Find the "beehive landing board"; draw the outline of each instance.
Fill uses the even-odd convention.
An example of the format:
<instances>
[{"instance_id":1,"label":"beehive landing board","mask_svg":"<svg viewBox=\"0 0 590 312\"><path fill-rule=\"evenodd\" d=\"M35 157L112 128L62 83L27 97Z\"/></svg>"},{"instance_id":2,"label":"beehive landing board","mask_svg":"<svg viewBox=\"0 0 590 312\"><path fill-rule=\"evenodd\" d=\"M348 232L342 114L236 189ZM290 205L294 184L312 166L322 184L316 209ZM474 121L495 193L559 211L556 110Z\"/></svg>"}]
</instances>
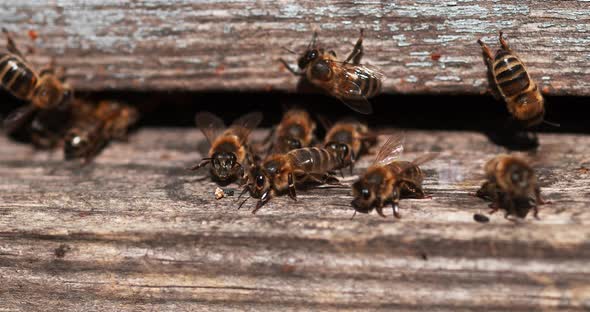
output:
<instances>
[{"instance_id":1,"label":"beehive landing board","mask_svg":"<svg viewBox=\"0 0 590 312\"><path fill-rule=\"evenodd\" d=\"M35 52L30 58L39 66L46 64L52 55L68 69L69 81L79 90L131 89L144 90L294 90L297 80L279 64L278 58L285 57L295 64L296 57L280 47L301 51L306 47L314 29L319 31L321 44L345 58L358 36L359 28L366 29L365 62L381 67L389 77L384 83L384 91L403 93L479 93L487 90L485 67L477 40L481 36L494 50L498 47L497 32L504 29L511 45L527 63L532 76L546 94L590 95L590 11L587 0L567 1L485 1L481 0L459 1L424 0L420 1L314 1L308 0L286 1L112 1L47 1L23 0L19 1L3 1L0 5L0 24L15 33L17 42L24 46L33 46ZM27 34L38 37L33 43Z\"/></svg>"},{"instance_id":2,"label":"beehive landing board","mask_svg":"<svg viewBox=\"0 0 590 312\"><path fill-rule=\"evenodd\" d=\"M490 224L473 222L474 213L487 213L487 203L470 195L481 184L480 173L483 162L501 150L476 133L430 132L407 132L406 157L410 159L428 151L441 151L439 158L424 166L428 177L425 184L433 199L402 201L403 220L383 219L375 214L352 217L350 189L329 187L300 191L297 202L277 197L255 215L250 213L254 200L238 211L235 197L214 200L214 184L184 169L202 157L203 138L195 129L143 129L131 136L129 144L112 144L95 162L84 167L61 161L62 153L35 153L27 146L0 139L0 306L3 311L66 310L130 311L144 309L184 311L195 310L311 310L343 311L374 310L434 310L424 305L435 305L438 311L525 311L563 307L571 311L587 311L590 307L590 229L588 153L590 137L573 135L541 135L542 148L534 155L545 197L554 203L541 208L540 221L529 218L517 224L504 219L501 212L492 215ZM358 164L358 173L372 161L369 155ZM349 185L354 177L343 180Z\"/></svg>"}]
</instances>

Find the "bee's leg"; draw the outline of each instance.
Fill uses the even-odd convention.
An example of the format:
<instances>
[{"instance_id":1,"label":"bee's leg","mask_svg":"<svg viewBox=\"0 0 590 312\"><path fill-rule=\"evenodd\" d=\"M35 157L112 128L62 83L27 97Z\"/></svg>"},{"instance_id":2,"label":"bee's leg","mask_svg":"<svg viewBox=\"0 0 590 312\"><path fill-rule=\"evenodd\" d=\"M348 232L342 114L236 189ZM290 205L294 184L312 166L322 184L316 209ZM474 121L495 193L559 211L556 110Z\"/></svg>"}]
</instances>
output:
<instances>
[{"instance_id":1,"label":"bee's leg","mask_svg":"<svg viewBox=\"0 0 590 312\"><path fill-rule=\"evenodd\" d=\"M351 150L351 159L350 157L351 161L349 166L350 174L351 175L353 175L353 171L356 159L356 157L355 153Z\"/></svg>"},{"instance_id":2,"label":"bee's leg","mask_svg":"<svg viewBox=\"0 0 590 312\"><path fill-rule=\"evenodd\" d=\"M302 76L305 74L301 71L298 71L293 69L285 60L281 58L281 59L278 60L285 66L285 68L288 70L294 75L298 76Z\"/></svg>"},{"instance_id":3,"label":"bee's leg","mask_svg":"<svg viewBox=\"0 0 590 312\"><path fill-rule=\"evenodd\" d=\"M289 173L288 176L288 194L290 198L296 201L297 200L296 195L295 182L293 173Z\"/></svg>"},{"instance_id":4,"label":"bee's leg","mask_svg":"<svg viewBox=\"0 0 590 312\"><path fill-rule=\"evenodd\" d=\"M540 189L540 187L536 187L538 188L535 188L535 200L537 205L547 204L551 204L553 202L549 201L546 201L541 198Z\"/></svg>"},{"instance_id":5,"label":"bee's leg","mask_svg":"<svg viewBox=\"0 0 590 312\"><path fill-rule=\"evenodd\" d=\"M339 178L334 177L334 176L329 174L325 174L322 178L322 179L325 184L332 185L342 185L338 179Z\"/></svg>"},{"instance_id":6,"label":"bee's leg","mask_svg":"<svg viewBox=\"0 0 590 312\"><path fill-rule=\"evenodd\" d=\"M363 39L363 35L364 31L365 30L361 29L359 38L356 43L352 51L344 62L344 63L348 63L351 59L353 65L357 65L361 63L360 62L364 53L364 50L362 45Z\"/></svg>"},{"instance_id":7,"label":"bee's leg","mask_svg":"<svg viewBox=\"0 0 590 312\"><path fill-rule=\"evenodd\" d=\"M203 158L198 164L193 166L193 167L188 168L188 169L193 171L197 170L206 165L210 163L212 159L213 158L207 157L209 158Z\"/></svg>"},{"instance_id":8,"label":"bee's leg","mask_svg":"<svg viewBox=\"0 0 590 312\"><path fill-rule=\"evenodd\" d=\"M252 214L254 214L265 204L271 199L270 190L264 193L263 194L257 203L257 204L254 210L252 210Z\"/></svg>"},{"instance_id":9,"label":"bee's leg","mask_svg":"<svg viewBox=\"0 0 590 312\"><path fill-rule=\"evenodd\" d=\"M335 57L336 57L336 52L334 50L330 50L329 52L328 50L328 53Z\"/></svg>"},{"instance_id":10,"label":"bee's leg","mask_svg":"<svg viewBox=\"0 0 590 312\"><path fill-rule=\"evenodd\" d=\"M482 48L483 55L485 63L487 67L488 79L488 83L489 85L488 90L497 101L501 100L502 98L498 90L498 86L495 82L493 75L493 64L494 56L492 52L488 46L480 39L476 42L478 42Z\"/></svg>"},{"instance_id":11,"label":"bee's leg","mask_svg":"<svg viewBox=\"0 0 590 312\"><path fill-rule=\"evenodd\" d=\"M349 219L351 220L356 216L357 212L356 210L355 210L351 218Z\"/></svg>"},{"instance_id":12,"label":"bee's leg","mask_svg":"<svg viewBox=\"0 0 590 312\"><path fill-rule=\"evenodd\" d=\"M491 209L493 209L488 213L491 214L492 214L496 212L500 209L499 203L496 201L495 201L491 203L487 206Z\"/></svg>"},{"instance_id":13,"label":"bee's leg","mask_svg":"<svg viewBox=\"0 0 590 312\"><path fill-rule=\"evenodd\" d=\"M399 201L397 200L393 200L392 203L393 214L396 218L401 219L401 215L399 211Z\"/></svg>"},{"instance_id":14,"label":"bee's leg","mask_svg":"<svg viewBox=\"0 0 590 312\"><path fill-rule=\"evenodd\" d=\"M384 218L386 218L386 216L383 212L383 207L380 205L376 207L375 210L377 211L378 215L379 215Z\"/></svg>"},{"instance_id":15,"label":"bee's leg","mask_svg":"<svg viewBox=\"0 0 590 312\"><path fill-rule=\"evenodd\" d=\"M9 52L14 54L18 56L24 60L25 62L26 60L24 56L20 51L18 48L9 32L4 28L2 28L2 31L6 37L7 41L7 45L6 47Z\"/></svg>"},{"instance_id":16,"label":"bee's leg","mask_svg":"<svg viewBox=\"0 0 590 312\"><path fill-rule=\"evenodd\" d=\"M502 49L506 50L511 52L511 50L507 42L504 38L503 35L503 31L500 30L499 33L499 41L501 45Z\"/></svg>"}]
</instances>

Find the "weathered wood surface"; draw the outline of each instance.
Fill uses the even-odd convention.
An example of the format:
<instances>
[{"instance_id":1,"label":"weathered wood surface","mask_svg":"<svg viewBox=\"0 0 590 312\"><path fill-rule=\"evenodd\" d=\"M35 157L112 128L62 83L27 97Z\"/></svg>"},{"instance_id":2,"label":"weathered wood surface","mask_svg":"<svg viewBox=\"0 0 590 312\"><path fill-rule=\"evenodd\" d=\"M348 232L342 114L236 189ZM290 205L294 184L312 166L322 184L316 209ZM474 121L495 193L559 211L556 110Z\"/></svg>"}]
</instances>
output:
<instances>
[{"instance_id":1,"label":"weathered wood surface","mask_svg":"<svg viewBox=\"0 0 590 312\"><path fill-rule=\"evenodd\" d=\"M32 58L36 64L46 64L49 56L57 56L59 63L67 67L70 81L80 90L129 89L150 90L186 89L195 90L294 90L298 80L279 65L278 58L286 57L295 65L295 56L281 50L283 46L300 52L307 44L314 29L319 30L321 43L343 57L348 54L361 28L366 29L366 62L381 67L389 77L384 84L384 91L404 93L431 93L446 92L479 93L487 89L486 70L476 40L481 37L496 49L498 30L504 29L512 46L526 62L533 77L548 94L590 95L590 9L587 0L569 1L484 1L480 0L460 1L425 0L421 1L226 1L46 1L24 0L0 2L0 24L17 34L18 43L32 44L26 33L34 29L40 37L33 43L36 53Z\"/></svg>"},{"instance_id":2,"label":"weathered wood surface","mask_svg":"<svg viewBox=\"0 0 590 312\"><path fill-rule=\"evenodd\" d=\"M530 157L536 161L544 196L555 203L541 207L540 220L529 218L518 224L505 220L501 212L491 216L490 224L474 223L473 213L487 213L487 203L470 195L481 182L481 167L487 159L503 150L488 143L482 135L471 133L431 132L407 132L406 157L412 158L426 151L442 151L439 158L424 166L428 175L425 185L433 199L402 201L403 220L383 219L374 214L357 216L351 221L350 189L325 187L299 192L297 202L278 197L253 216L247 209L236 210L235 196L216 201L213 197L214 184L184 169L201 157L203 138L195 129L164 130L144 129L131 136L129 144L113 144L91 164L82 168L76 163L63 163L61 153L33 153L29 147L0 139L0 311L118 311L157 310L161 311L222 310L294 311L301 310L352 311L366 310L399 311L551 311L561 308L571 311L590 310L590 247L589 174L588 136L564 135L541 135L542 150ZM363 170L371 160L369 156L361 161L356 172ZM355 178L349 177L343 181L349 185Z\"/></svg>"}]
</instances>

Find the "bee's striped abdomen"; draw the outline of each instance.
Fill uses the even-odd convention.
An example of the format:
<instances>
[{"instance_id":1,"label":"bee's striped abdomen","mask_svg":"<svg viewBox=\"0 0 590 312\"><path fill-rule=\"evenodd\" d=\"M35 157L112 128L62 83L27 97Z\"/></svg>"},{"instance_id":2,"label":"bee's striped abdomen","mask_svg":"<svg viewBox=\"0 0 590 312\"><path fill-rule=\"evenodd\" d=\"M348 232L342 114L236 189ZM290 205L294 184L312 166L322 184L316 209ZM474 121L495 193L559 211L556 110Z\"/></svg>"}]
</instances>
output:
<instances>
[{"instance_id":1,"label":"bee's striped abdomen","mask_svg":"<svg viewBox=\"0 0 590 312\"><path fill-rule=\"evenodd\" d=\"M26 100L30 99L32 95L37 82L37 75L19 58L10 54L0 54L0 79L3 87L17 98Z\"/></svg>"},{"instance_id":2,"label":"bee's striped abdomen","mask_svg":"<svg viewBox=\"0 0 590 312\"><path fill-rule=\"evenodd\" d=\"M372 97L376 95L380 92L381 88L381 80L377 78L367 74L361 71L357 70L356 72L357 76L355 83L360 87L360 95L367 97Z\"/></svg>"},{"instance_id":3,"label":"bee's striped abdomen","mask_svg":"<svg viewBox=\"0 0 590 312\"><path fill-rule=\"evenodd\" d=\"M298 169L311 173L325 173L334 170L340 166L339 162L333 154L329 150L322 148L311 147L309 148L303 148L290 151L288 154L291 158L294 166Z\"/></svg>"},{"instance_id":4,"label":"bee's striped abdomen","mask_svg":"<svg viewBox=\"0 0 590 312\"><path fill-rule=\"evenodd\" d=\"M422 171L418 166L411 162L407 161L395 161L387 165L388 169L394 174L397 180L405 180L413 182L416 186L421 186L424 176Z\"/></svg>"},{"instance_id":5,"label":"bee's striped abdomen","mask_svg":"<svg viewBox=\"0 0 590 312\"><path fill-rule=\"evenodd\" d=\"M532 84L534 88L534 84L531 80L522 62L515 56L509 52L504 50L500 50L496 54L494 61L494 69L493 67L494 78L501 93L506 97L513 97L529 90Z\"/></svg>"}]
</instances>

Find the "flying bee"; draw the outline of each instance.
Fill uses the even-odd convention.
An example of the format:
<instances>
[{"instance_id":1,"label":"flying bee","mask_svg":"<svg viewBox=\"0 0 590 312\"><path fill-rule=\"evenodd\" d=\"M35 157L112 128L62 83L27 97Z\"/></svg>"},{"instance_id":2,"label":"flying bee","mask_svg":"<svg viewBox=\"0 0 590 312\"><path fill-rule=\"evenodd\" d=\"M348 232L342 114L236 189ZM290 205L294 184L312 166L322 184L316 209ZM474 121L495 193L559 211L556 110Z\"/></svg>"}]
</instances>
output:
<instances>
[{"instance_id":1,"label":"flying bee","mask_svg":"<svg viewBox=\"0 0 590 312\"><path fill-rule=\"evenodd\" d=\"M326 128L328 129L324 139L324 144L325 148L333 150L343 162L349 166L351 174L354 166L354 163L362 153L367 152L370 147L376 144L377 135L371 132L365 124L357 121L349 120L351 121L340 121L331 126L328 126L326 121Z\"/></svg>"},{"instance_id":2,"label":"flying bee","mask_svg":"<svg viewBox=\"0 0 590 312\"><path fill-rule=\"evenodd\" d=\"M50 66L37 73L29 64L24 56L19 50L7 30L2 29L7 39L7 47L8 53L0 53L0 85L15 97L29 103L13 111L3 122L6 132L10 134L21 128L24 124L31 120L36 113L43 112L45 116L34 120L33 131L43 139L47 139L48 143L40 140L38 146L55 144L59 134L50 135L46 138L43 138L44 134L53 128L51 125L44 124L51 119L52 113L67 113L73 91L69 85L63 82L64 77L56 72L53 59Z\"/></svg>"},{"instance_id":3,"label":"flying bee","mask_svg":"<svg viewBox=\"0 0 590 312\"><path fill-rule=\"evenodd\" d=\"M339 184L338 180L329 173L340 168L344 165L334 152L324 148L308 147L299 149L292 150L285 154L273 154L266 158L261 165L254 166L250 172L249 176L249 180L242 194L249 191L252 197L259 199L255 209L251 212L254 213L270 200L272 196L280 194L286 191L291 199L296 200L296 185L308 182L324 184Z\"/></svg>"},{"instance_id":4,"label":"flying bee","mask_svg":"<svg viewBox=\"0 0 590 312\"><path fill-rule=\"evenodd\" d=\"M538 210L537 205L549 203L542 199L539 185L534 170L528 165L526 161L515 156L507 155L498 155L487 162L484 166L484 171L487 179L476 193L477 196L492 201L491 208L493 208L492 213L501 208L506 210L506 217L515 213L518 217L524 218L531 207L533 209L535 218L538 218Z\"/></svg>"},{"instance_id":5,"label":"flying bee","mask_svg":"<svg viewBox=\"0 0 590 312\"><path fill-rule=\"evenodd\" d=\"M281 121L273 132L274 132L272 136L274 137L270 150L274 153L286 153L292 150L310 146L314 137L314 133L316 125L307 111L300 109L289 109L283 116Z\"/></svg>"},{"instance_id":6,"label":"flying bee","mask_svg":"<svg viewBox=\"0 0 590 312\"><path fill-rule=\"evenodd\" d=\"M503 37L503 32L499 31L499 40L501 47L494 55L486 44L480 38L478 41L482 48L488 69L489 73L492 92L494 96L503 98L511 115L525 127L531 127L544 122L545 109L544 104L544 99L537 85L531 78L523 62L509 47L507 42ZM557 125L550 123L545 121L547 124Z\"/></svg>"},{"instance_id":7,"label":"flying bee","mask_svg":"<svg viewBox=\"0 0 590 312\"><path fill-rule=\"evenodd\" d=\"M372 113L372 107L367 99L376 95L380 92L383 80L385 79L384 73L376 67L364 64L359 64L364 53L362 44L363 40L363 30L361 29L360 36L351 53L344 62L337 60L335 51L326 51L322 48L316 48L317 32L314 32L313 36L305 52L299 57L298 62L299 71L291 68L285 60L280 59L284 66L294 75L303 77L312 84L320 88L329 94L337 98L354 110L360 113L367 114Z\"/></svg>"},{"instance_id":8,"label":"flying bee","mask_svg":"<svg viewBox=\"0 0 590 312\"><path fill-rule=\"evenodd\" d=\"M403 138L398 135L390 136L379 152L373 165L368 168L365 174L360 177L360 179L353 184L352 188L354 200L352 202L355 212L368 213L374 208L380 216L385 217L383 213L383 206L388 203L391 203L395 218L401 218L399 211L399 200L404 197L425 198L425 194L422 188L422 183L425 176L419 166L424 163L431 160L437 156L437 154L426 154L412 161L402 161L397 159L401 154L403 150Z\"/></svg>"},{"instance_id":9,"label":"flying bee","mask_svg":"<svg viewBox=\"0 0 590 312\"><path fill-rule=\"evenodd\" d=\"M243 179L246 165L252 165L254 161L252 153L248 144L248 138L252 130L256 128L262 120L262 114L259 112L255 112L244 115L233 122L231 126L227 129L222 120L213 114L208 112L201 112L196 115L195 120L198 127L202 132L210 145L208 157L202 159L198 164L191 168L191 170L196 170L206 165L211 164L210 171L214 180L221 183L230 183L237 179Z\"/></svg>"},{"instance_id":10,"label":"flying bee","mask_svg":"<svg viewBox=\"0 0 590 312\"><path fill-rule=\"evenodd\" d=\"M135 108L115 101L101 101L95 106L89 103L80 101L75 101L74 105L75 115L75 119L72 127L66 134L64 140L64 155L66 160L78 158L83 158L87 162L96 156L104 146L105 146L112 140L126 140L129 127L136 123L139 118L139 113Z\"/></svg>"}]
</instances>

